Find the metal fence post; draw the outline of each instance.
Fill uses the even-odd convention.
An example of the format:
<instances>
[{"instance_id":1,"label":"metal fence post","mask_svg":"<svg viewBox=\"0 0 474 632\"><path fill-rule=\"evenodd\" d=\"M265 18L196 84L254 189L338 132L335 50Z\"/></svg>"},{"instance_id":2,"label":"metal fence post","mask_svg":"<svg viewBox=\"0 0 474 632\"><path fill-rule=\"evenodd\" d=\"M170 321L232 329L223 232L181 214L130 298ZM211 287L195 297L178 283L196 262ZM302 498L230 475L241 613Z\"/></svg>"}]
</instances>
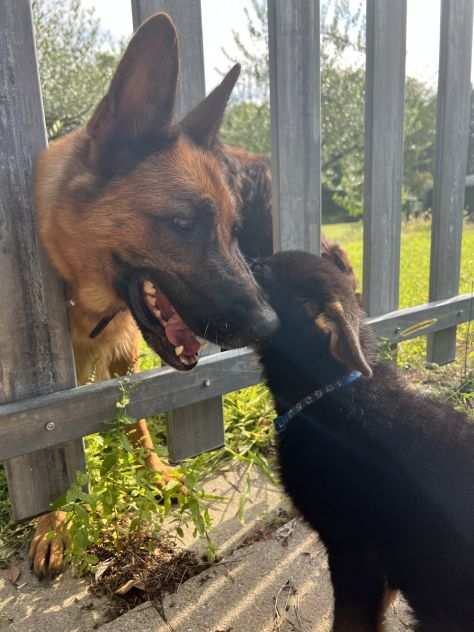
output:
<instances>
[{"instance_id":1,"label":"metal fence post","mask_svg":"<svg viewBox=\"0 0 474 632\"><path fill-rule=\"evenodd\" d=\"M175 22L178 34L180 61L180 72L177 91L176 112L178 119L192 109L205 95L204 59L203 54L201 6L200 0L187 0L187 2L178 2L171 0L132 0L132 10L135 29L144 20L156 12L163 11L169 14ZM170 460L174 462L201 452L222 446L224 442L224 423L222 397L215 397L190 406L186 406L168 413L168 447ZM219 348L213 345L208 345L206 356L219 352Z\"/></svg>"},{"instance_id":2,"label":"metal fence post","mask_svg":"<svg viewBox=\"0 0 474 632\"><path fill-rule=\"evenodd\" d=\"M363 277L364 306L369 316L376 316L398 308L399 299L400 243L401 221L401 189L403 173L403 129L406 40L406 0L367 0L367 38L365 132L364 262Z\"/></svg>"},{"instance_id":3,"label":"metal fence post","mask_svg":"<svg viewBox=\"0 0 474 632\"><path fill-rule=\"evenodd\" d=\"M433 176L434 180L430 272L430 301L449 298L456 295L459 289L462 229L469 132L471 84L470 80L473 24L473 0L442 1L436 142L436 149ZM454 360L456 352L456 328L452 327L428 337L428 358L430 362L445 363Z\"/></svg>"},{"instance_id":4,"label":"metal fence post","mask_svg":"<svg viewBox=\"0 0 474 632\"><path fill-rule=\"evenodd\" d=\"M36 61L30 2L26 0L4 0L0 5L0 267L2 271L0 323L0 404L75 386L75 372L62 285L50 267L38 241L32 203L32 175L34 157L47 145ZM84 467L82 440L12 459L5 463L14 518L18 520L28 518L48 510L51 502L57 499L70 486L77 470ZM44 432L55 434L55 423L45 425Z\"/></svg>"},{"instance_id":5,"label":"metal fence post","mask_svg":"<svg viewBox=\"0 0 474 632\"><path fill-rule=\"evenodd\" d=\"M289 2L285 0L268 0L270 64L270 82L272 137L272 173L274 240L275 249L299 248L319 253L320 245L321 201L320 152L320 25L319 0L310 0L303 2Z\"/></svg>"}]
</instances>

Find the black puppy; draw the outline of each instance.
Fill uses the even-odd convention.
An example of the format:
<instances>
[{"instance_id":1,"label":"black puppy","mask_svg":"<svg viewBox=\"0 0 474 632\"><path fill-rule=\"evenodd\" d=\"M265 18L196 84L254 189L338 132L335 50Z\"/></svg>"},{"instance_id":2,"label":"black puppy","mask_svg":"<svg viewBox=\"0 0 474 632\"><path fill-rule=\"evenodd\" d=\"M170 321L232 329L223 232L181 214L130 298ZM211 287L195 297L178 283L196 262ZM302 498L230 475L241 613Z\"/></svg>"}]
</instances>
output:
<instances>
[{"instance_id":1,"label":"black puppy","mask_svg":"<svg viewBox=\"0 0 474 632\"><path fill-rule=\"evenodd\" d=\"M416 630L426 632L465 632L474 630L474 427L462 413L407 388L393 367L371 360L371 337L354 292L353 276L344 270L344 260L327 255L323 258L301 252L283 252L253 264L253 271L280 320L280 329L270 338L257 347L279 416L276 421L281 475L285 489L310 525L318 532L326 547L335 597L335 632L365 632L381 630L384 612L395 590L400 589L417 616Z\"/></svg>"}]
</instances>

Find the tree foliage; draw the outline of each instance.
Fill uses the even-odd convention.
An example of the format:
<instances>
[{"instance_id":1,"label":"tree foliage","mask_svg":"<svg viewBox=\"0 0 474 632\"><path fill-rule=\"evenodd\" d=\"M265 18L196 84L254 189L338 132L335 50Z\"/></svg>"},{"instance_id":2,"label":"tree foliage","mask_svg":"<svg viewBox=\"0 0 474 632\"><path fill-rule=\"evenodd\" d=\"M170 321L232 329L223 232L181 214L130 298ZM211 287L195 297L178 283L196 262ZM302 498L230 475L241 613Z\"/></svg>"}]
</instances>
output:
<instances>
[{"instance_id":1,"label":"tree foliage","mask_svg":"<svg viewBox=\"0 0 474 632\"><path fill-rule=\"evenodd\" d=\"M406 81L405 90L404 148L404 184L403 193L405 200L409 195L419 200L424 198L428 189L432 187L433 181L432 172L434 156L434 150L436 119L436 95L434 89L412 77L408 77Z\"/></svg>"},{"instance_id":2,"label":"tree foliage","mask_svg":"<svg viewBox=\"0 0 474 632\"><path fill-rule=\"evenodd\" d=\"M243 147L253 152L270 156L271 148L270 112L268 103L258 103L250 101L242 101L231 106L224 120L221 135L227 144Z\"/></svg>"},{"instance_id":3,"label":"tree foliage","mask_svg":"<svg viewBox=\"0 0 474 632\"><path fill-rule=\"evenodd\" d=\"M119 46L114 46L109 35L101 29L100 22L93 9L83 9L80 0L33 0L32 4L40 77L48 136L50 140L58 137L70 131L84 122L102 96L116 66Z\"/></svg>"},{"instance_id":4,"label":"tree foliage","mask_svg":"<svg viewBox=\"0 0 474 632\"><path fill-rule=\"evenodd\" d=\"M352 215L361 215L363 206L365 54L364 46L365 24L361 2L356 7L348 0L323 0L321 4L321 140L322 177L325 201L331 200L344 208ZM263 0L252 0L252 10L246 10L248 35L245 40L240 34L234 33L237 54L227 58L243 63L243 83L238 102L233 105L226 116L223 132L226 141L242 145L251 150L267 154L271 152L269 98L268 39L266 4ZM421 198L431 182L436 105L434 90L414 78L408 78L406 84L404 200L410 197ZM338 207L334 203L331 208L336 211Z\"/></svg>"}]
</instances>

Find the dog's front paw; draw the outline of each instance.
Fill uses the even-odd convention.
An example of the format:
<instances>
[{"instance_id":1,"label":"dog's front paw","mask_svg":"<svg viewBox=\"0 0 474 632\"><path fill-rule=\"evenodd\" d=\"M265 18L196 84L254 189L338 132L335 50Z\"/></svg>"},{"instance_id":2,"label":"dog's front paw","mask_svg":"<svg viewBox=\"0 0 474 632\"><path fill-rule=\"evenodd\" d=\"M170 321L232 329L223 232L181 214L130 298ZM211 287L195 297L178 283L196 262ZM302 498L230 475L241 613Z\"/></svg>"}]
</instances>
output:
<instances>
[{"instance_id":1,"label":"dog's front paw","mask_svg":"<svg viewBox=\"0 0 474 632\"><path fill-rule=\"evenodd\" d=\"M64 554L67 544L66 521L67 514L62 511L55 511L44 515L39 518L36 530L29 549L29 558L34 574L41 579L54 577L62 571L64 566Z\"/></svg>"},{"instance_id":2,"label":"dog's front paw","mask_svg":"<svg viewBox=\"0 0 474 632\"><path fill-rule=\"evenodd\" d=\"M157 487L160 489L172 485L175 492L180 494L187 495L188 491L185 484L185 476L176 468L163 462L154 452L146 458L146 464L148 469L157 474Z\"/></svg>"}]
</instances>

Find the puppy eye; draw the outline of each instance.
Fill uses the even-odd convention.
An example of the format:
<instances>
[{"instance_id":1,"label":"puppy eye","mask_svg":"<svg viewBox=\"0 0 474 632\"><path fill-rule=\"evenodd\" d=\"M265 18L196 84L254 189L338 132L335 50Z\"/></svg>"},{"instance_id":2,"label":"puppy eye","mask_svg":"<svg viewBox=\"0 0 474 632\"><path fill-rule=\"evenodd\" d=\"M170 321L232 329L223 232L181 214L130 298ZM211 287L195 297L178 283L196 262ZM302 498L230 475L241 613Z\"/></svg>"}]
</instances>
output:
<instances>
[{"instance_id":1,"label":"puppy eye","mask_svg":"<svg viewBox=\"0 0 474 632\"><path fill-rule=\"evenodd\" d=\"M306 312L313 318L317 316L322 310L318 302L313 299L309 297L304 298L302 297L299 299L300 303Z\"/></svg>"},{"instance_id":2,"label":"puppy eye","mask_svg":"<svg viewBox=\"0 0 474 632\"><path fill-rule=\"evenodd\" d=\"M172 225L175 230L182 233L188 233L192 231L195 225L194 219L190 218L178 217L172 218Z\"/></svg>"}]
</instances>

